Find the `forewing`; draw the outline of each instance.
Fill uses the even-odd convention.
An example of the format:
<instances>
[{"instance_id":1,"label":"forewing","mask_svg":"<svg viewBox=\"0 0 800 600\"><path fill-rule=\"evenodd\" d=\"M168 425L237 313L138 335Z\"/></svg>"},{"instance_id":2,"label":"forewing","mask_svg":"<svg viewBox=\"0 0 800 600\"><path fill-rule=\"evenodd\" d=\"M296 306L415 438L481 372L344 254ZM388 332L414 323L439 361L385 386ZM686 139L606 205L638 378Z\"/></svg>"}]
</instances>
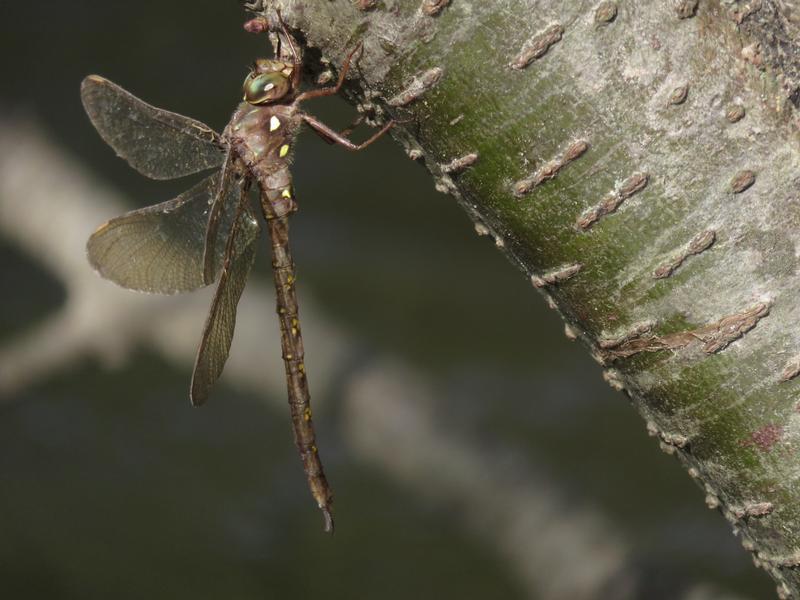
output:
<instances>
[{"instance_id":1,"label":"forewing","mask_svg":"<svg viewBox=\"0 0 800 600\"><path fill-rule=\"evenodd\" d=\"M259 229L258 224L249 210L244 210L231 230L226 247L226 254L213 300L204 328L194 367L190 392L190 401L196 406L203 404L208 398L211 388L221 374L229 353L235 327L237 305L241 296L255 256L255 243Z\"/></svg>"},{"instance_id":2,"label":"forewing","mask_svg":"<svg viewBox=\"0 0 800 600\"><path fill-rule=\"evenodd\" d=\"M87 241L87 253L89 262L101 276L123 287L144 292L169 294L196 289L205 285L203 257L208 216L211 204L218 190L219 174L205 179L176 198L160 204L129 212L100 226ZM219 273L224 259L226 234L231 229L239 202L239 186L234 184L223 190L223 205L219 228L224 234L218 237L213 250L214 276Z\"/></svg>"},{"instance_id":3,"label":"forewing","mask_svg":"<svg viewBox=\"0 0 800 600\"><path fill-rule=\"evenodd\" d=\"M81 87L82 102L91 121L103 139L124 159L139 172L153 179L172 179L219 166L223 160L222 144L219 135L204 124L191 118L151 106L112 82L97 75L89 75L83 81Z\"/></svg>"}]
</instances>

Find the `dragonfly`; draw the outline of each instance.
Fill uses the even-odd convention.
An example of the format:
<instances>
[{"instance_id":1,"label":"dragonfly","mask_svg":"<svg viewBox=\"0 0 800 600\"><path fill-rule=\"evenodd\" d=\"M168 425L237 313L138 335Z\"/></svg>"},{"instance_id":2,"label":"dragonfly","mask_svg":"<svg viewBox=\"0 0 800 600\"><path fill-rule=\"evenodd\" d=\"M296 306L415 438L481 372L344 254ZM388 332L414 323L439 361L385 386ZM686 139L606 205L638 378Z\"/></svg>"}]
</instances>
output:
<instances>
[{"instance_id":1,"label":"dragonfly","mask_svg":"<svg viewBox=\"0 0 800 600\"><path fill-rule=\"evenodd\" d=\"M81 84L81 100L90 120L104 141L135 169L151 179L164 180L214 170L198 183L171 200L123 214L101 225L87 241L87 258L99 275L125 288L151 293L170 294L189 291L217 283L196 356L189 393L192 406L205 403L227 360L234 332L237 306L255 258L256 245L261 227L248 192L257 190L261 215L271 241L272 269L294 439L312 495L324 517L324 530L333 533L332 492L325 475L315 439L295 284L295 268L289 244L289 217L298 207L292 183L290 165L297 134L305 124L327 141L353 151L363 150L390 130L395 123L392 119L360 145L347 138L348 129L340 133L299 108L303 101L337 94L343 86L359 44L347 55L334 86L301 91L302 63L295 43L279 13L276 28L264 19L254 28L262 32L273 28L278 40L274 59L257 58L243 82L243 98L221 134L197 120L149 105L114 83L98 75L88 75Z\"/></svg>"}]
</instances>

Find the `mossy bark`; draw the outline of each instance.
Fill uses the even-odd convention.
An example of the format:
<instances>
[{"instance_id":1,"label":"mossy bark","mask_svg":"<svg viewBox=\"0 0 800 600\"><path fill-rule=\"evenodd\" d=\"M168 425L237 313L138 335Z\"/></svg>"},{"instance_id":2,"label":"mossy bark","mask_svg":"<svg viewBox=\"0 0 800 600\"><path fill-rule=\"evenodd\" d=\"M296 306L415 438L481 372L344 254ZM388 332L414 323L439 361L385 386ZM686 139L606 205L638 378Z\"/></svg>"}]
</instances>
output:
<instances>
[{"instance_id":1,"label":"mossy bark","mask_svg":"<svg viewBox=\"0 0 800 600\"><path fill-rule=\"evenodd\" d=\"M728 517L757 562L772 574L783 597L800 597L800 403L800 328L800 280L796 277L800 247L798 115L796 16L783 2L731 0L612 2L537 0L378 0L266 0L267 17L275 7L305 44L317 72L341 63L348 50L361 40L365 47L347 92L361 110L378 119L403 119L394 134L432 172L438 188L452 194L475 221L477 232L493 235L498 246L526 275L605 366L608 383L626 392L666 451L675 454L705 490L707 503Z\"/></svg>"}]
</instances>

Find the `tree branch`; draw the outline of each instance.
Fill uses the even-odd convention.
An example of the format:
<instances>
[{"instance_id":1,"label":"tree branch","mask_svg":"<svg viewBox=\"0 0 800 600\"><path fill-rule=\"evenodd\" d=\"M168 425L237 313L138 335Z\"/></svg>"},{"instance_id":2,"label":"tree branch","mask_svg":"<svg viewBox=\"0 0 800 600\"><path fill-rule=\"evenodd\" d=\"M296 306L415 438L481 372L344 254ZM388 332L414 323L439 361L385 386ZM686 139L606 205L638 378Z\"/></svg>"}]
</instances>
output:
<instances>
[{"instance_id":1,"label":"tree branch","mask_svg":"<svg viewBox=\"0 0 800 600\"><path fill-rule=\"evenodd\" d=\"M606 380L629 396L667 452L676 455L706 492L707 501L729 520L759 564L776 579L780 597L800 597L800 415L795 397L800 380L784 376L800 354L798 256L798 178L796 15L787 3L768 0L611 3L518 0L430 2L379 2L267 0L266 16L276 7L317 58L316 70L323 70L326 60L339 65L348 48L362 40L365 48L349 92L363 113L410 120L395 133L411 157L423 159L441 191L452 194L475 222L532 281L607 369Z\"/></svg>"}]
</instances>

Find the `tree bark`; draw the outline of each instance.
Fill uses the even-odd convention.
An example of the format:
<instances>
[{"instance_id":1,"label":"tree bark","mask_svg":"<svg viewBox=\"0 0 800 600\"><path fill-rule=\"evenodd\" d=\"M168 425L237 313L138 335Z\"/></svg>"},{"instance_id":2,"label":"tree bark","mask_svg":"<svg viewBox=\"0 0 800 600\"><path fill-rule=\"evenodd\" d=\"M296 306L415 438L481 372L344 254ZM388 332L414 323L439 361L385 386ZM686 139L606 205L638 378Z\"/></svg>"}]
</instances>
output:
<instances>
[{"instance_id":1,"label":"tree bark","mask_svg":"<svg viewBox=\"0 0 800 600\"><path fill-rule=\"evenodd\" d=\"M326 79L359 40L365 47L347 91L361 111L378 121L391 117L404 121L394 132L412 158L422 160L434 176L437 188L454 196L472 218L478 233L492 235L497 245L528 278L605 368L606 381L628 395L665 451L676 456L705 491L708 506L718 509L732 524L756 562L775 578L780 597L800 598L800 483L800 377L800 282L796 276L800 251L798 195L800 72L797 10L778 0L693 0L640 2L528 0L378 0L267 0L262 8L269 19L278 7L290 27L304 42L312 69Z\"/></svg>"}]
</instances>

